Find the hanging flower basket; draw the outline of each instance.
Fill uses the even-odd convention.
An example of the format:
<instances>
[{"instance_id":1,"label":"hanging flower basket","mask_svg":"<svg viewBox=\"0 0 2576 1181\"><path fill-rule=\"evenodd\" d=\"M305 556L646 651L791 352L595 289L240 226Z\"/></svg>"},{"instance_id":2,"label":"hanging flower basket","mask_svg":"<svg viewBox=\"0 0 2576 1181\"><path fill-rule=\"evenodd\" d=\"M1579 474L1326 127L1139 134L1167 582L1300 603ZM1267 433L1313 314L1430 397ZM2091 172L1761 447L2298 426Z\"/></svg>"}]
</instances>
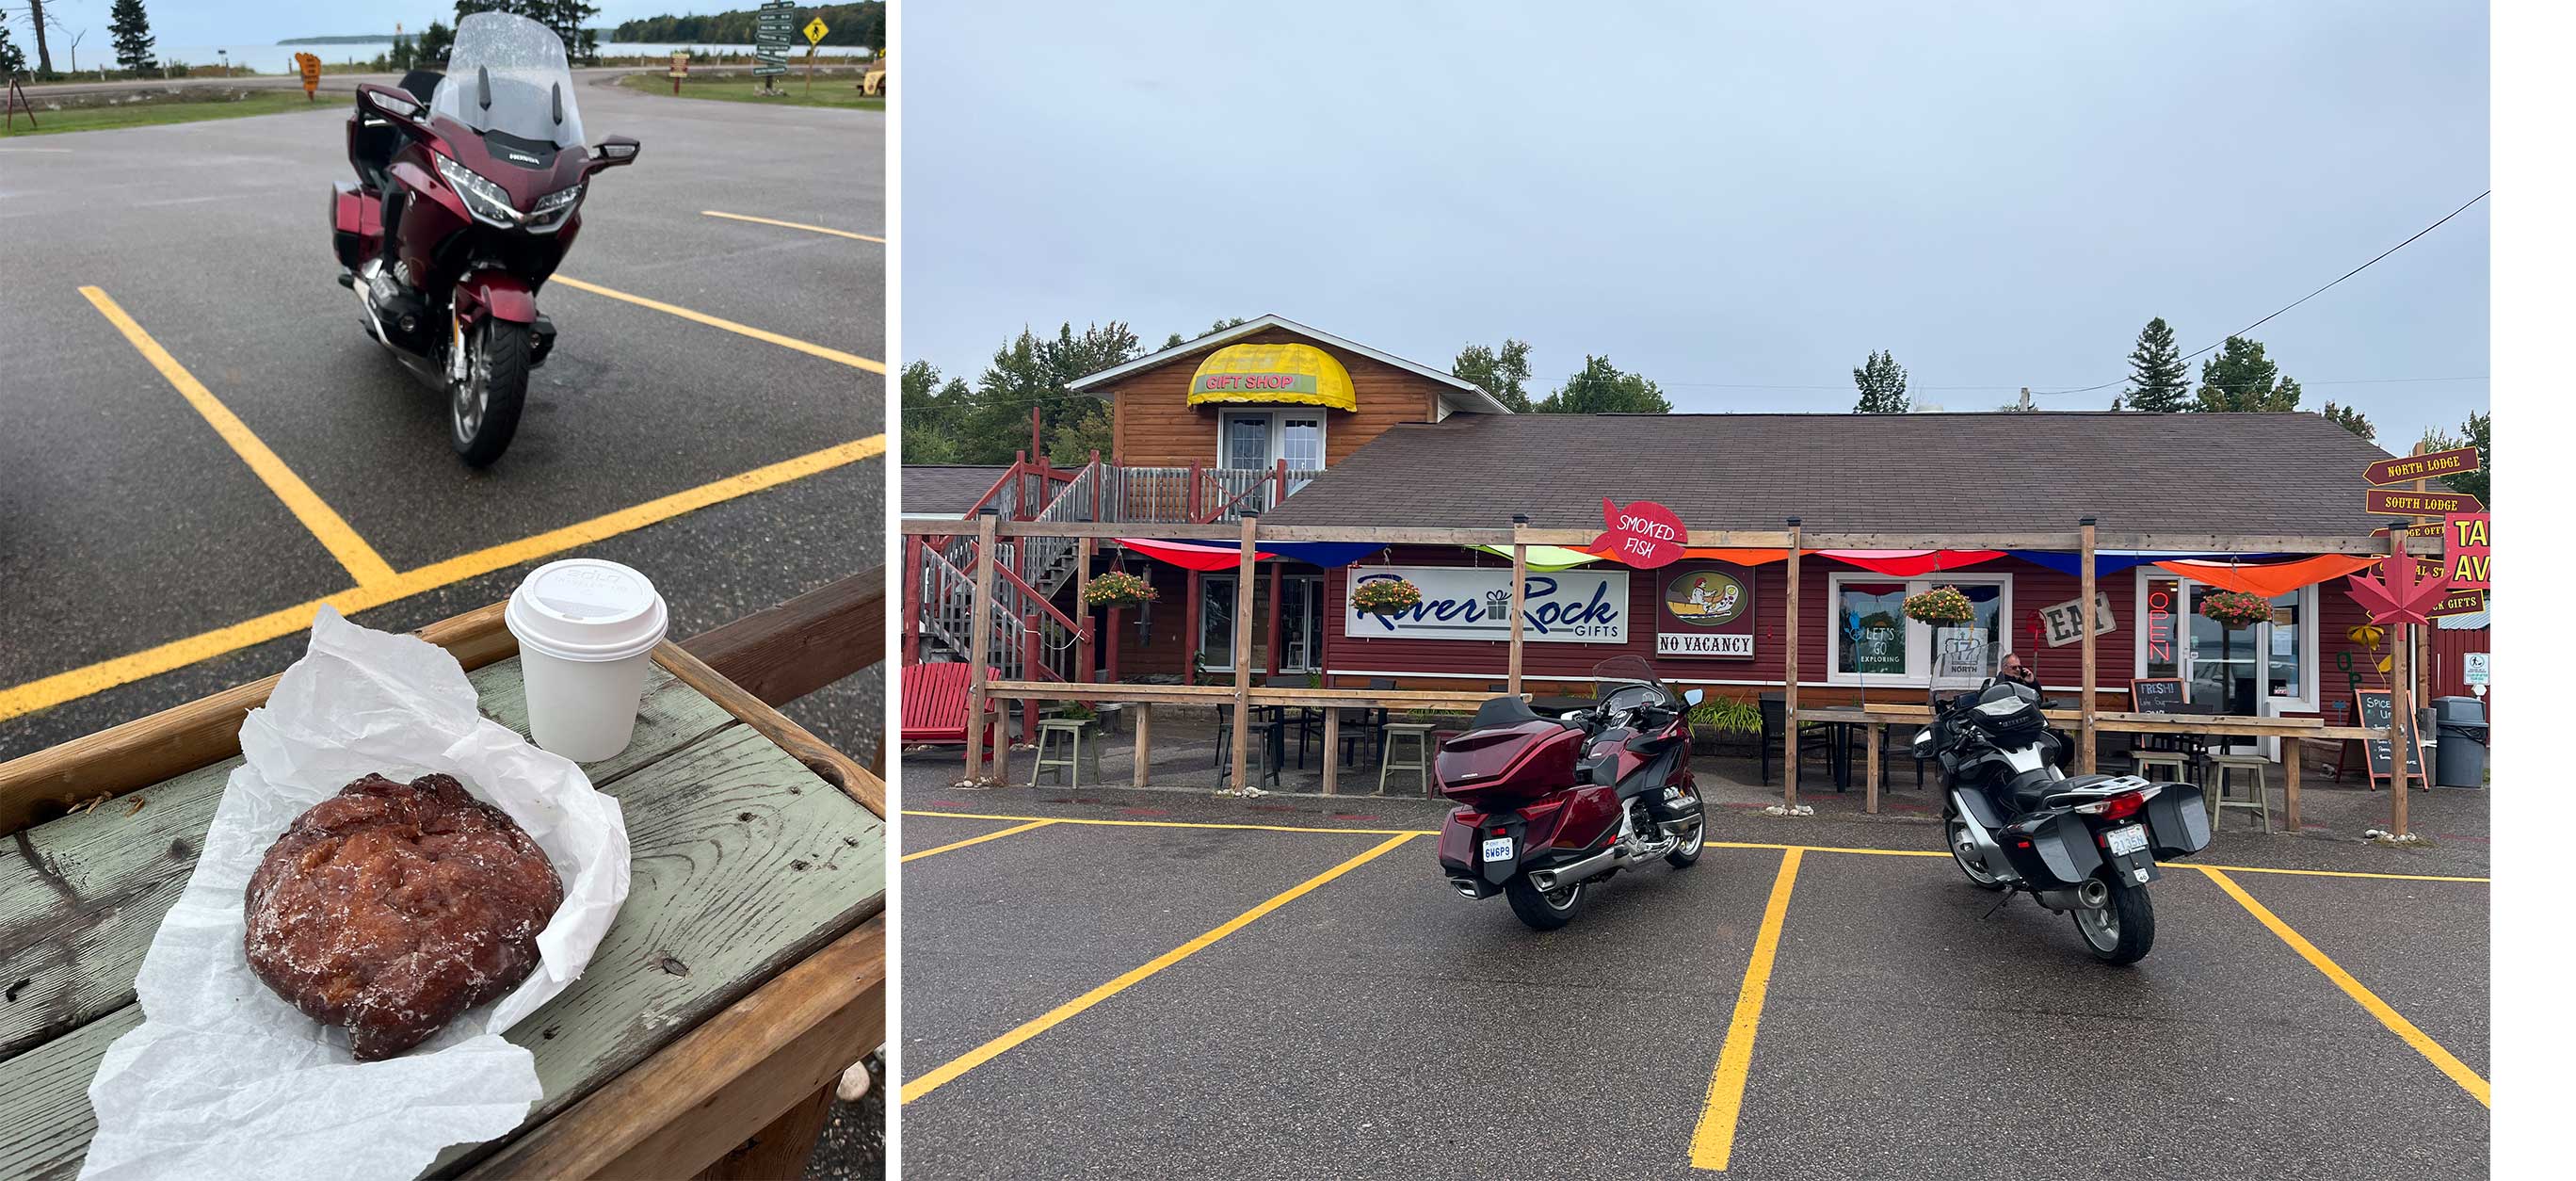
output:
<instances>
[{"instance_id":1,"label":"hanging flower basket","mask_svg":"<svg viewBox=\"0 0 2576 1181\"><path fill-rule=\"evenodd\" d=\"M1092 579L1085 590L1085 603L1091 607L1112 608L1131 607L1154 601L1158 598L1158 591L1138 575L1121 572L1111 572Z\"/></svg>"},{"instance_id":2,"label":"hanging flower basket","mask_svg":"<svg viewBox=\"0 0 2576 1181\"><path fill-rule=\"evenodd\" d=\"M1907 598L1903 604L1904 614L1911 620L1935 626L1955 626L1972 622L1975 616L1974 607L1965 595L1954 586L1942 586Z\"/></svg>"},{"instance_id":3,"label":"hanging flower basket","mask_svg":"<svg viewBox=\"0 0 2576 1181\"><path fill-rule=\"evenodd\" d=\"M1381 577L1361 582L1352 592L1351 601L1354 609L1365 614L1382 615L1396 615L1412 609L1422 602L1422 593L1419 587L1409 581L1399 578Z\"/></svg>"},{"instance_id":4,"label":"hanging flower basket","mask_svg":"<svg viewBox=\"0 0 2576 1181\"><path fill-rule=\"evenodd\" d=\"M2218 592L2201 597L2198 612L2228 628L2246 628L2266 621L2272 616L2272 603L2265 596L2244 592Z\"/></svg>"}]
</instances>

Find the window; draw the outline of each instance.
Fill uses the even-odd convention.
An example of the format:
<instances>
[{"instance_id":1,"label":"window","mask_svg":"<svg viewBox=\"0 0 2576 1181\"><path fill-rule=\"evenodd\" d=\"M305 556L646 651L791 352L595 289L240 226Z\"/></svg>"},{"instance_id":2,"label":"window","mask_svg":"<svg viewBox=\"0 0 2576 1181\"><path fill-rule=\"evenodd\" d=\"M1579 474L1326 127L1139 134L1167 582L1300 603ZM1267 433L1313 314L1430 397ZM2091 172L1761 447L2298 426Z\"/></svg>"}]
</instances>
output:
<instances>
[{"instance_id":1,"label":"window","mask_svg":"<svg viewBox=\"0 0 2576 1181\"><path fill-rule=\"evenodd\" d=\"M1953 576L1936 579L1897 580L1868 574L1829 575L1829 601L1832 613L1828 640L1831 651L1830 684L1888 684L1945 686L1976 683L1995 673L2009 644L2010 576ZM1975 608L1975 617L1969 625L1936 629L1905 618L1903 600L1939 585L1956 585Z\"/></svg>"},{"instance_id":2,"label":"window","mask_svg":"<svg viewBox=\"0 0 2576 1181\"><path fill-rule=\"evenodd\" d=\"M2185 679L2191 703L2249 716L2273 716L2318 710L2316 652L2316 587L2302 588L2274 598L2271 620L2250 629L2225 629L2197 613L2200 597L2213 588L2162 572L2142 573L2139 581L2140 621L2135 676Z\"/></svg>"},{"instance_id":3,"label":"window","mask_svg":"<svg viewBox=\"0 0 2576 1181\"><path fill-rule=\"evenodd\" d=\"M1323 633L1323 584L1320 574L1283 574L1282 599L1279 615L1282 671L1308 671L1317 667ZM1233 670L1234 612L1236 605L1235 574L1205 574L1201 581L1202 592L1200 645L1205 668L1229 673ZM1268 667L1270 578L1266 569L1256 575L1253 611L1252 659L1257 671Z\"/></svg>"},{"instance_id":4,"label":"window","mask_svg":"<svg viewBox=\"0 0 2576 1181\"><path fill-rule=\"evenodd\" d=\"M1275 411L1226 410L1221 414L1217 465L1222 469L1247 470L1272 468L1281 459L1294 470L1319 470L1326 466L1326 419L1322 412L1309 410Z\"/></svg>"}]
</instances>

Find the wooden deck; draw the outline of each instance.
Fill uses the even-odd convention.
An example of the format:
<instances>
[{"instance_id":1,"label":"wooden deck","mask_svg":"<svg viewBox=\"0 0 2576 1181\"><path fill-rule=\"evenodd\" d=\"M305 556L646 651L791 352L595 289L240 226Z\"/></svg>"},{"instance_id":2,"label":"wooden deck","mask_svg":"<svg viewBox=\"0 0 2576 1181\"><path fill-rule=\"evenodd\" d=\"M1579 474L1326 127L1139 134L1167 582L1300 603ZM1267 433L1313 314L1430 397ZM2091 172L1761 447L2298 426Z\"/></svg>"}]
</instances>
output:
<instances>
[{"instance_id":1,"label":"wooden deck","mask_svg":"<svg viewBox=\"0 0 2576 1181\"><path fill-rule=\"evenodd\" d=\"M507 1035L532 1051L545 1094L515 1134L490 1144L451 1147L430 1171L444 1177L485 1166L510 1173L695 1172L882 1040L885 823L861 801L876 781L855 769L841 786L818 775L791 724L775 738L737 715L756 702L667 644L648 682L633 744L614 758L584 766L595 785L622 801L632 849L630 895L581 979ZM183 887L235 757L196 769L11 833L14 852L0 859L0 1129L0 1177L74 1177L93 1128L86 1090L108 1043L140 1023L132 982L155 930ZM514 656L470 672L488 715L526 733L521 683Z\"/></svg>"}]
</instances>

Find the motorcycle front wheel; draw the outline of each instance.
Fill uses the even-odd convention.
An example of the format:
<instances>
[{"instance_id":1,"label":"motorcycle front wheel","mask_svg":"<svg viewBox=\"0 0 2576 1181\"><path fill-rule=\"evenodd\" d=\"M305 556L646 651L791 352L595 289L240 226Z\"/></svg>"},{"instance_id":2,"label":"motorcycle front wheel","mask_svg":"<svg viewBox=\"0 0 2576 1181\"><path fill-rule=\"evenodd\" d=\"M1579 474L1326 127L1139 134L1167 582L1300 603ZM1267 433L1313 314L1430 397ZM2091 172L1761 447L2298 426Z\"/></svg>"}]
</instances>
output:
<instances>
[{"instance_id":1,"label":"motorcycle front wheel","mask_svg":"<svg viewBox=\"0 0 2576 1181\"><path fill-rule=\"evenodd\" d=\"M529 378L532 335L529 326L488 318L465 344L468 354L465 377L450 380L451 444L466 465L480 469L496 461L511 442L523 407Z\"/></svg>"},{"instance_id":2,"label":"motorcycle front wheel","mask_svg":"<svg viewBox=\"0 0 2576 1181\"><path fill-rule=\"evenodd\" d=\"M1569 885L1552 892L1541 892L1523 875L1514 877L1505 883L1505 896L1515 915L1528 926L1537 930L1555 930L1568 924L1581 908L1585 893L1585 882Z\"/></svg>"},{"instance_id":3,"label":"motorcycle front wheel","mask_svg":"<svg viewBox=\"0 0 2576 1181\"><path fill-rule=\"evenodd\" d=\"M2107 964L2124 965L2136 962L2151 951L2155 936L2154 914L2147 892L2143 887L2113 883L2109 904L2098 910L2080 907L2073 910L2073 919L2088 949L2097 960Z\"/></svg>"}]
</instances>

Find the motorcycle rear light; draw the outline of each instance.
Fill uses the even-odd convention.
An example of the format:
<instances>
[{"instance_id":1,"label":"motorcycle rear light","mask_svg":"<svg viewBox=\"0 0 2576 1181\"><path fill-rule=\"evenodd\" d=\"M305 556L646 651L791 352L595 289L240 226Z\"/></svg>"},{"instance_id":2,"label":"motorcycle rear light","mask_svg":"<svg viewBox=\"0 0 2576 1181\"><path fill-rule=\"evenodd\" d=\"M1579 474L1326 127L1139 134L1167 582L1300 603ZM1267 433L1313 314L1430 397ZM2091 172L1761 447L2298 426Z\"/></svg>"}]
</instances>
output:
<instances>
[{"instance_id":1,"label":"motorcycle rear light","mask_svg":"<svg viewBox=\"0 0 2576 1181\"><path fill-rule=\"evenodd\" d=\"M1500 837L1508 835L1508 828L1497 827L1489 830L1488 836Z\"/></svg>"},{"instance_id":2,"label":"motorcycle rear light","mask_svg":"<svg viewBox=\"0 0 2576 1181\"><path fill-rule=\"evenodd\" d=\"M2131 792L2075 806L2075 811L2104 818L2108 820L2122 820L2138 814L2144 807L2146 796L2144 792Z\"/></svg>"}]
</instances>

